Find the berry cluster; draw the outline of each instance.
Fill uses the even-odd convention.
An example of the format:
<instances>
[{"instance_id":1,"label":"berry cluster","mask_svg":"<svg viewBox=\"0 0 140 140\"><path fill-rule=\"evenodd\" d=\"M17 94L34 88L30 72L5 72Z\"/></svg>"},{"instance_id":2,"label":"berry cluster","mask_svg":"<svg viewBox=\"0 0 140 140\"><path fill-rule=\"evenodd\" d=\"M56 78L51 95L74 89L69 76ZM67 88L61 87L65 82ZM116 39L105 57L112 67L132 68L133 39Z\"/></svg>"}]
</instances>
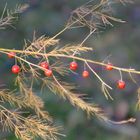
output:
<instances>
[{"instance_id":1,"label":"berry cluster","mask_svg":"<svg viewBox=\"0 0 140 140\"><path fill-rule=\"evenodd\" d=\"M117 87L120 89L124 89L126 85L125 82L125 80L124 82L121 78L121 80L117 81ZM112 63L108 63L106 66L106 70L110 71L113 70L113 64Z\"/></svg>"},{"instance_id":2,"label":"berry cluster","mask_svg":"<svg viewBox=\"0 0 140 140\"><path fill-rule=\"evenodd\" d=\"M49 77L53 76L52 75L52 71L49 67L49 64L45 61L40 63L40 68L41 66L44 70L45 68L44 73L45 75ZM15 64L16 65L13 65L11 69L12 71L12 73L17 74L19 73L21 69L19 65ZM8 58L14 58L16 54L15 52L12 52L8 53Z\"/></svg>"},{"instance_id":3,"label":"berry cluster","mask_svg":"<svg viewBox=\"0 0 140 140\"><path fill-rule=\"evenodd\" d=\"M40 65L44 70L45 68L44 74L49 77L51 77L53 73L52 74L52 70L49 68L49 64L45 61L43 62L41 62Z\"/></svg>"},{"instance_id":4,"label":"berry cluster","mask_svg":"<svg viewBox=\"0 0 140 140\"><path fill-rule=\"evenodd\" d=\"M50 77L54 74L53 73L50 67L49 66L48 62L44 61L42 62L41 62L39 66L43 68L44 72L44 75L48 77ZM12 73L17 74L19 73L21 69L19 65L15 64L14 66L13 64L11 71L12 69ZM78 69L78 65L77 62L73 61L74 62L71 62L69 66L70 70L75 71ZM126 85L124 81L122 80L118 80L117 83L117 87L120 89L124 89ZM105 69L109 71L113 70L113 65L112 63L108 63L105 68ZM89 71L85 70L82 72L82 77L84 78L88 78L89 76ZM12 52L8 53L8 58L14 58L16 54L15 52Z\"/></svg>"},{"instance_id":5,"label":"berry cluster","mask_svg":"<svg viewBox=\"0 0 140 140\"><path fill-rule=\"evenodd\" d=\"M118 80L117 85L117 87L120 89L124 89L126 85L125 82L126 81L121 80ZM70 63L70 69L74 71L76 71L78 67L78 64L74 61ZM113 64L112 63L108 63L105 68L105 69L109 71L113 70ZM82 73L82 77L85 78L89 77L89 72L86 70L85 69Z\"/></svg>"},{"instance_id":6,"label":"berry cluster","mask_svg":"<svg viewBox=\"0 0 140 140\"><path fill-rule=\"evenodd\" d=\"M74 61L72 62L71 62L69 67L70 67L71 70L76 71L78 67L78 64ZM85 69L82 73L83 78L85 78L89 77L89 72L86 70Z\"/></svg>"}]
</instances>

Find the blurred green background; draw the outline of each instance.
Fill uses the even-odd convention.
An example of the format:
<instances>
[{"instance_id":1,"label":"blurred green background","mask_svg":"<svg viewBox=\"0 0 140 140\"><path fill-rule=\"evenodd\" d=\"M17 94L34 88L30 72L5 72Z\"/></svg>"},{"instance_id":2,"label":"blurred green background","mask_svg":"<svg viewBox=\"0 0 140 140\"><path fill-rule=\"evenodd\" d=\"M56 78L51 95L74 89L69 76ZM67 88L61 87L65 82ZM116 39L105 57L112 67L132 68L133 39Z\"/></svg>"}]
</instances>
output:
<instances>
[{"instance_id":1,"label":"blurred green background","mask_svg":"<svg viewBox=\"0 0 140 140\"><path fill-rule=\"evenodd\" d=\"M93 75L87 80L82 79L80 74L77 75L71 74L70 78L77 81L81 91L88 94L91 99L90 101L99 104L106 112L110 118L117 121L129 118L130 117L136 117L137 119L136 123L124 125L115 125L106 123L99 121L94 117L88 120L85 113L72 107L69 103L62 100L48 91L40 95L45 99L46 110L47 109L54 119L55 124L63 127L62 133L66 134L66 137L61 137L60 140L132 140L140 140L140 114L138 110L136 110L137 95L137 91L140 81L140 76L134 74L133 76L137 82L137 85L131 80L128 74L123 73L123 78L127 84L126 88L123 92L117 89L115 83L120 77L118 71L107 72L97 65L91 65L102 77L107 83L113 87L113 91L111 91L111 95L114 97L114 101L106 100L100 89L100 84L94 75ZM10 48L21 49L24 44L24 39L32 40L34 31L36 31L36 36L38 37L45 34L47 36L53 36L62 29L63 29L70 15L73 10L86 2L86 0L16 0L0 0L0 10L1 14L6 3L7 3L9 9L14 9L17 4L29 3L29 8L25 12L20 15L14 25L16 29L9 27L5 30L1 30L0 35L0 47L5 48ZM114 65L127 68L131 67L140 70L140 22L140 0L135 0L134 4L122 5L116 7L116 12L113 13L127 22L123 24L115 23L114 28L110 27L90 37L86 43L87 46L93 47L94 51L87 56L95 60L102 61L109 55L109 59ZM0 56L0 66L1 64L0 73L0 84L6 84L10 89L14 82L14 78L11 74L9 69L14 62L6 58L6 56ZM80 43L88 33L88 29L75 29L67 31L59 37L63 43ZM0 140L16 140L16 138L11 134L0 134ZM82 63L81 68L80 73L82 69Z\"/></svg>"}]
</instances>

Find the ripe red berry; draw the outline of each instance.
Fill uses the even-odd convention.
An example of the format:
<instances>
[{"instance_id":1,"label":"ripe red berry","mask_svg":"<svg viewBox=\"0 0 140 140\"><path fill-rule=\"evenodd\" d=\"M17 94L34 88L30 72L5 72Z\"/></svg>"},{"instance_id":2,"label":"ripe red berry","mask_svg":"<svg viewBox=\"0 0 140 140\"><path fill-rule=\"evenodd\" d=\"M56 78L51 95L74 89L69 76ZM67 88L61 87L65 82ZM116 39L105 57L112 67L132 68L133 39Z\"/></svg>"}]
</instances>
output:
<instances>
[{"instance_id":1,"label":"ripe red berry","mask_svg":"<svg viewBox=\"0 0 140 140\"><path fill-rule=\"evenodd\" d=\"M42 68L48 69L49 68L49 64L45 61L43 62L41 62L40 65Z\"/></svg>"},{"instance_id":2,"label":"ripe red berry","mask_svg":"<svg viewBox=\"0 0 140 140\"><path fill-rule=\"evenodd\" d=\"M106 70L110 70L109 71L113 70L113 64L112 63L108 63L106 66Z\"/></svg>"},{"instance_id":3,"label":"ripe red berry","mask_svg":"<svg viewBox=\"0 0 140 140\"><path fill-rule=\"evenodd\" d=\"M85 78L89 77L89 72L86 70L84 70L82 74L83 77Z\"/></svg>"},{"instance_id":4,"label":"ripe red berry","mask_svg":"<svg viewBox=\"0 0 140 140\"><path fill-rule=\"evenodd\" d=\"M117 87L120 89L124 89L126 85L126 83L124 81L120 80L117 82Z\"/></svg>"},{"instance_id":5,"label":"ripe red berry","mask_svg":"<svg viewBox=\"0 0 140 140\"><path fill-rule=\"evenodd\" d=\"M77 70L78 66L78 64L77 63L73 61L72 63L71 61L69 68L70 66L70 69L74 71Z\"/></svg>"},{"instance_id":6,"label":"ripe red berry","mask_svg":"<svg viewBox=\"0 0 140 140\"><path fill-rule=\"evenodd\" d=\"M12 68L12 73L17 74L20 72L20 67L17 65L13 65Z\"/></svg>"},{"instance_id":7,"label":"ripe red berry","mask_svg":"<svg viewBox=\"0 0 140 140\"><path fill-rule=\"evenodd\" d=\"M8 58L14 58L16 54L15 52L9 52L8 54Z\"/></svg>"},{"instance_id":8,"label":"ripe red berry","mask_svg":"<svg viewBox=\"0 0 140 140\"><path fill-rule=\"evenodd\" d=\"M51 69L46 69L44 72L45 75L49 77L53 76L51 75L53 74Z\"/></svg>"}]
</instances>

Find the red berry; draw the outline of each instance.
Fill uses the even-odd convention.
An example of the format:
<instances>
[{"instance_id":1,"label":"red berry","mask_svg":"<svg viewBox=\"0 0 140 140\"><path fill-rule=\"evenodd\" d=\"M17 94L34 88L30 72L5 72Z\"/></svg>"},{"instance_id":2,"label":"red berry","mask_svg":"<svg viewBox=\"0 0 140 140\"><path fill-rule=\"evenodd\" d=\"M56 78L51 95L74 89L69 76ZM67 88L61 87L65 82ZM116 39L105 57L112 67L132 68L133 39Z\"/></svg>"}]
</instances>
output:
<instances>
[{"instance_id":1,"label":"red berry","mask_svg":"<svg viewBox=\"0 0 140 140\"><path fill-rule=\"evenodd\" d=\"M49 68L49 64L45 61L43 62L41 62L40 65L42 68L48 69Z\"/></svg>"},{"instance_id":2,"label":"red berry","mask_svg":"<svg viewBox=\"0 0 140 140\"><path fill-rule=\"evenodd\" d=\"M86 70L84 70L82 74L83 77L85 78L89 77L89 72Z\"/></svg>"},{"instance_id":3,"label":"red berry","mask_svg":"<svg viewBox=\"0 0 140 140\"><path fill-rule=\"evenodd\" d=\"M78 64L77 63L73 61L73 62L70 63L70 69L74 71L77 70L78 66Z\"/></svg>"},{"instance_id":4,"label":"red berry","mask_svg":"<svg viewBox=\"0 0 140 140\"><path fill-rule=\"evenodd\" d=\"M53 74L51 69L46 69L44 72L45 75L49 77L53 76L51 75Z\"/></svg>"},{"instance_id":5,"label":"red berry","mask_svg":"<svg viewBox=\"0 0 140 140\"><path fill-rule=\"evenodd\" d=\"M12 73L17 74L20 72L20 67L17 65L13 65L12 68Z\"/></svg>"},{"instance_id":6,"label":"red berry","mask_svg":"<svg viewBox=\"0 0 140 140\"><path fill-rule=\"evenodd\" d=\"M106 70L110 70L109 71L113 70L113 64L112 63L108 63L106 66Z\"/></svg>"},{"instance_id":7,"label":"red berry","mask_svg":"<svg viewBox=\"0 0 140 140\"><path fill-rule=\"evenodd\" d=\"M126 83L124 81L120 80L117 82L117 87L120 89L124 89L126 85Z\"/></svg>"},{"instance_id":8,"label":"red berry","mask_svg":"<svg viewBox=\"0 0 140 140\"><path fill-rule=\"evenodd\" d=\"M13 57L17 54L14 52L9 52L8 54L8 58L15 58Z\"/></svg>"}]
</instances>

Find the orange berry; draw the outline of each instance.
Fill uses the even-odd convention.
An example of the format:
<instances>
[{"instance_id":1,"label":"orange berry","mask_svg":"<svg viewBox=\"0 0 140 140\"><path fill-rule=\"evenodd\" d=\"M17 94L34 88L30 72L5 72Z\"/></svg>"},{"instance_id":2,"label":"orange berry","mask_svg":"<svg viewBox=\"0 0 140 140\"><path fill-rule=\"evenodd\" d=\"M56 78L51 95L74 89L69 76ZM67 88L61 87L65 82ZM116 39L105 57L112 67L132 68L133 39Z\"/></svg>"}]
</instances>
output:
<instances>
[{"instance_id":1,"label":"orange berry","mask_svg":"<svg viewBox=\"0 0 140 140\"><path fill-rule=\"evenodd\" d=\"M82 74L83 77L85 78L89 77L89 72L86 70L84 70Z\"/></svg>"},{"instance_id":2,"label":"orange berry","mask_svg":"<svg viewBox=\"0 0 140 140\"><path fill-rule=\"evenodd\" d=\"M9 52L8 54L8 58L14 58L16 54L15 52Z\"/></svg>"},{"instance_id":3,"label":"orange berry","mask_svg":"<svg viewBox=\"0 0 140 140\"><path fill-rule=\"evenodd\" d=\"M120 89L124 89L126 85L126 83L124 81L120 80L117 82L117 87Z\"/></svg>"},{"instance_id":4,"label":"orange berry","mask_svg":"<svg viewBox=\"0 0 140 140\"><path fill-rule=\"evenodd\" d=\"M20 67L17 65L13 65L12 68L12 73L17 74L20 72Z\"/></svg>"},{"instance_id":5,"label":"orange berry","mask_svg":"<svg viewBox=\"0 0 140 140\"><path fill-rule=\"evenodd\" d=\"M44 72L45 75L49 77L53 76L51 75L53 74L51 69L46 69Z\"/></svg>"},{"instance_id":6,"label":"orange berry","mask_svg":"<svg viewBox=\"0 0 140 140\"><path fill-rule=\"evenodd\" d=\"M73 61L73 62L70 63L70 69L74 71L76 71L78 67L78 64L77 63Z\"/></svg>"},{"instance_id":7,"label":"orange berry","mask_svg":"<svg viewBox=\"0 0 140 140\"><path fill-rule=\"evenodd\" d=\"M109 71L113 70L113 64L112 63L108 63L106 66L106 70L110 70Z\"/></svg>"},{"instance_id":8,"label":"orange berry","mask_svg":"<svg viewBox=\"0 0 140 140\"><path fill-rule=\"evenodd\" d=\"M41 62L40 65L42 68L48 69L49 68L49 64L45 61L43 62Z\"/></svg>"}]
</instances>

